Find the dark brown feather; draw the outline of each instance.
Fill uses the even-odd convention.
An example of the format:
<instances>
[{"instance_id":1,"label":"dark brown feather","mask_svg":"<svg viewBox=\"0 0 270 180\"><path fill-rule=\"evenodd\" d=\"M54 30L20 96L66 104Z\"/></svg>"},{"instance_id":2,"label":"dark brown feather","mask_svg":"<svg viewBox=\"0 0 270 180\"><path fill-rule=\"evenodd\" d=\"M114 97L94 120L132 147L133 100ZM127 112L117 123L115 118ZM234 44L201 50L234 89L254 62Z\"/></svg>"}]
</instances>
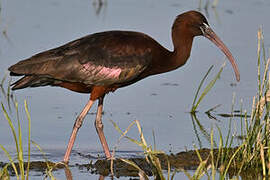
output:
<instances>
[{"instance_id":1,"label":"dark brown feather","mask_svg":"<svg viewBox=\"0 0 270 180\"><path fill-rule=\"evenodd\" d=\"M69 82L73 83L78 82L87 85L104 85L109 86L115 84L123 84L133 80L143 72L151 63L153 56L151 49L156 48L162 48L159 44L151 38L143 33L122 31L110 31L89 35L66 44L57 48L46 51L33 56L30 58L19 62L9 68L11 75L33 75L44 78L54 79L58 81ZM120 74L113 75L116 70L121 71Z\"/></svg>"}]
</instances>

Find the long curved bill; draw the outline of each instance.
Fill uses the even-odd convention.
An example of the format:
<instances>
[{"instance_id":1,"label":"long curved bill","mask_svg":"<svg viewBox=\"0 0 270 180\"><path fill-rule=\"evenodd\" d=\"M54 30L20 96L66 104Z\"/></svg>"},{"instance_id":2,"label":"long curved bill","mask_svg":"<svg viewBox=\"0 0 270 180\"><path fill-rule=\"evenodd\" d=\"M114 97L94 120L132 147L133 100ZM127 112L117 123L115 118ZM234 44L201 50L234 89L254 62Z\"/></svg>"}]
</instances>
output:
<instances>
[{"instance_id":1,"label":"long curved bill","mask_svg":"<svg viewBox=\"0 0 270 180\"><path fill-rule=\"evenodd\" d=\"M227 57L231 64L234 70L237 82L238 81L240 81L240 74L236 62L228 48L226 46L215 33L207 24L204 24L204 27L201 27L201 31L203 32L203 36L204 36L214 43Z\"/></svg>"}]
</instances>

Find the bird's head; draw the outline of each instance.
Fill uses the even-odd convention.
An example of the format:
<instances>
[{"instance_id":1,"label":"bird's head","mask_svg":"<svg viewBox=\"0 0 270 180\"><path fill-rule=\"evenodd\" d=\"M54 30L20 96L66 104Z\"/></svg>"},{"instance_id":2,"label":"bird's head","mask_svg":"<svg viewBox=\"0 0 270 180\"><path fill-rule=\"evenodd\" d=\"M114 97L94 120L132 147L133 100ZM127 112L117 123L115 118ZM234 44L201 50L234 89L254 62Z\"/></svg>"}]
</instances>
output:
<instances>
[{"instance_id":1,"label":"bird's head","mask_svg":"<svg viewBox=\"0 0 270 180\"><path fill-rule=\"evenodd\" d=\"M195 11L189 11L184 13L177 16L173 25L172 30L172 34L174 42L174 45L177 46L177 40L179 43L179 38L184 39L188 37L193 39L196 36L203 36L210 40L211 41L226 55L233 67L237 81L241 80L240 79L240 76L238 68L234 59L231 53L226 46L215 33L210 27L204 15L199 12Z\"/></svg>"}]
</instances>

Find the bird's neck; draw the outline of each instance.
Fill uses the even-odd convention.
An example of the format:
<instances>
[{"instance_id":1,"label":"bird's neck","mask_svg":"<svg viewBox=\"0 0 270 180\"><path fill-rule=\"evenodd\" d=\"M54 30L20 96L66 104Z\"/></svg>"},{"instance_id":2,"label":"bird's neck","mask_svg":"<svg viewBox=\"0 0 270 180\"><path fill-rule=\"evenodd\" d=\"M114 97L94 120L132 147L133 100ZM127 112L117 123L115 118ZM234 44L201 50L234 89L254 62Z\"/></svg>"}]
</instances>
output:
<instances>
[{"instance_id":1,"label":"bird's neck","mask_svg":"<svg viewBox=\"0 0 270 180\"><path fill-rule=\"evenodd\" d=\"M172 52L162 47L159 52L161 53L155 54L155 58L153 58L153 62L151 66L151 70L149 70L149 74L153 75L154 74L158 74L163 73L174 70L184 65L188 59L190 55L193 40L193 36L192 38L188 38L184 36L183 37L185 38L178 38L177 40L173 38L174 47L174 51Z\"/></svg>"},{"instance_id":2,"label":"bird's neck","mask_svg":"<svg viewBox=\"0 0 270 180\"><path fill-rule=\"evenodd\" d=\"M182 36L177 36L178 38L177 38L173 36L174 51L172 52L161 46L158 46L158 50L153 54L153 58L152 63L150 66L151 68L140 76L141 79L150 75L158 74L163 73L174 70L184 65L188 59L190 55L193 40L193 36L185 36L185 34L182 34ZM178 37L183 37L181 38Z\"/></svg>"},{"instance_id":3,"label":"bird's neck","mask_svg":"<svg viewBox=\"0 0 270 180\"><path fill-rule=\"evenodd\" d=\"M193 37L189 36L180 36L183 38L180 38L174 39L173 44L174 42L174 51L173 51L169 61L170 65L171 63L172 70L175 69L176 69L184 65L188 59L190 55L193 41Z\"/></svg>"}]
</instances>

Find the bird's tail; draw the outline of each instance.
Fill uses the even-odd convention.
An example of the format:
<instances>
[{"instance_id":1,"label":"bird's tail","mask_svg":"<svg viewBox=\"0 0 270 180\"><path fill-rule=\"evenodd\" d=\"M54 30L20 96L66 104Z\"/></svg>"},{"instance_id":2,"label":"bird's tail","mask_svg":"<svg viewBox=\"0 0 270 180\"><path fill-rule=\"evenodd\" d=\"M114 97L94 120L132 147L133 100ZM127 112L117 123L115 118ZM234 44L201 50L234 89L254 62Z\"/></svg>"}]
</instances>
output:
<instances>
[{"instance_id":1,"label":"bird's tail","mask_svg":"<svg viewBox=\"0 0 270 180\"><path fill-rule=\"evenodd\" d=\"M51 64L53 66L56 61L49 61L48 58L43 58L43 54L46 55L45 53L41 53L39 54L34 56L28 59L23 60L13 65L8 68L9 71L11 76L23 76L23 77L14 83L12 85L12 90L22 89L28 87L34 87L50 85L53 85L58 81L46 75L49 74L47 71L49 69Z\"/></svg>"},{"instance_id":2,"label":"bird's tail","mask_svg":"<svg viewBox=\"0 0 270 180\"><path fill-rule=\"evenodd\" d=\"M27 75L12 84L10 85L13 86L12 89L13 90L21 89L29 87L35 87L51 85L52 86L56 84L57 83L56 80L51 78L45 77L34 75Z\"/></svg>"}]
</instances>

